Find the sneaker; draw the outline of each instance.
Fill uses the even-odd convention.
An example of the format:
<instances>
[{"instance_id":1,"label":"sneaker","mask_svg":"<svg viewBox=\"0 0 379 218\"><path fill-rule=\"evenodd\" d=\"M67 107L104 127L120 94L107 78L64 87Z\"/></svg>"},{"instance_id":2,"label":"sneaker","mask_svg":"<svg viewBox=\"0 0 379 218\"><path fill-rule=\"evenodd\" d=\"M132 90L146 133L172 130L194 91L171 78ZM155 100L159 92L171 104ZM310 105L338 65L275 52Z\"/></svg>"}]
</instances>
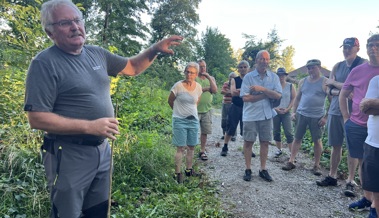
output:
<instances>
[{"instance_id":1,"label":"sneaker","mask_svg":"<svg viewBox=\"0 0 379 218\"><path fill-rule=\"evenodd\" d=\"M348 182L347 184L346 182L346 189L344 191L344 195L348 197L356 197L355 190L355 186L352 182Z\"/></svg>"},{"instance_id":2,"label":"sneaker","mask_svg":"<svg viewBox=\"0 0 379 218\"><path fill-rule=\"evenodd\" d=\"M282 167L282 170L289 171L296 168L296 165L291 162L287 162L285 166Z\"/></svg>"},{"instance_id":3,"label":"sneaker","mask_svg":"<svg viewBox=\"0 0 379 218\"><path fill-rule=\"evenodd\" d=\"M328 175L328 176L323 179L325 180L317 181L316 180L316 184L319 186L337 186L337 179L333 178L332 177Z\"/></svg>"},{"instance_id":4,"label":"sneaker","mask_svg":"<svg viewBox=\"0 0 379 218\"><path fill-rule=\"evenodd\" d=\"M370 206L370 210L369 217L367 218L377 218L377 212L375 208L371 208Z\"/></svg>"},{"instance_id":5,"label":"sneaker","mask_svg":"<svg viewBox=\"0 0 379 218\"><path fill-rule=\"evenodd\" d=\"M323 175L322 174L321 170L319 166L314 166L311 171L314 175L319 176Z\"/></svg>"},{"instance_id":6,"label":"sneaker","mask_svg":"<svg viewBox=\"0 0 379 218\"><path fill-rule=\"evenodd\" d=\"M245 174L243 178L245 181L250 181L252 177L252 173L251 169L246 169L245 172Z\"/></svg>"},{"instance_id":7,"label":"sneaker","mask_svg":"<svg viewBox=\"0 0 379 218\"><path fill-rule=\"evenodd\" d=\"M266 181L270 182L273 181L272 177L270 176L267 170L260 170L259 172L259 176Z\"/></svg>"},{"instance_id":8,"label":"sneaker","mask_svg":"<svg viewBox=\"0 0 379 218\"><path fill-rule=\"evenodd\" d=\"M363 198L357 201L350 204L349 207L350 210L358 211L369 210L371 207L371 202L364 197Z\"/></svg>"},{"instance_id":9,"label":"sneaker","mask_svg":"<svg viewBox=\"0 0 379 218\"><path fill-rule=\"evenodd\" d=\"M234 135L231 139L231 141L234 141L232 142L236 141L236 137Z\"/></svg>"},{"instance_id":10,"label":"sneaker","mask_svg":"<svg viewBox=\"0 0 379 218\"><path fill-rule=\"evenodd\" d=\"M186 176L188 177L192 176L195 177L201 175L197 173L192 169L186 169L185 172Z\"/></svg>"},{"instance_id":11,"label":"sneaker","mask_svg":"<svg viewBox=\"0 0 379 218\"><path fill-rule=\"evenodd\" d=\"M227 156L228 148L227 147L223 147L221 152L221 156Z\"/></svg>"},{"instance_id":12,"label":"sneaker","mask_svg":"<svg viewBox=\"0 0 379 218\"><path fill-rule=\"evenodd\" d=\"M275 152L275 156L273 157L277 158L283 154L282 150L280 149L279 149Z\"/></svg>"}]
</instances>

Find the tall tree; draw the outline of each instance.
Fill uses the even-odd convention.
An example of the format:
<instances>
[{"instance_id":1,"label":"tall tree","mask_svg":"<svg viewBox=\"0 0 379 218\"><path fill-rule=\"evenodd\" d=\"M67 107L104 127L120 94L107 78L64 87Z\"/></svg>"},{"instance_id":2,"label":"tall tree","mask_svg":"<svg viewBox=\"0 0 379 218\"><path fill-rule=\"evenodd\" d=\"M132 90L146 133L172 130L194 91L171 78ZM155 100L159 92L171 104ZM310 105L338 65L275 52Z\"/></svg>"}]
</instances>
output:
<instances>
[{"instance_id":1,"label":"tall tree","mask_svg":"<svg viewBox=\"0 0 379 218\"><path fill-rule=\"evenodd\" d=\"M282 66L287 70L285 71L290 72L294 70L295 70L293 63L293 58L295 54L295 48L292 46L287 46L287 47L283 49L282 53L281 66Z\"/></svg>"},{"instance_id":2,"label":"tall tree","mask_svg":"<svg viewBox=\"0 0 379 218\"><path fill-rule=\"evenodd\" d=\"M236 60L233 56L233 50L230 43L230 39L226 38L224 34L220 33L218 29L216 28L207 27L205 33L202 34L201 45L202 45L200 54L202 54L202 58L206 61L207 65L208 72L215 77L218 84L222 84L228 77L228 75L236 65Z\"/></svg>"},{"instance_id":3,"label":"tall tree","mask_svg":"<svg viewBox=\"0 0 379 218\"><path fill-rule=\"evenodd\" d=\"M160 1L155 1L150 7L152 17L150 25L152 30L150 42L151 43L157 42L163 38L174 34L183 36L184 40L181 45L174 48L175 52L175 56L159 55L156 61L154 62L152 67L148 69L146 74L142 75L142 77L157 78L155 81L168 90L177 81L183 78L182 71L187 62L196 60L196 49L198 46L198 42L195 38L197 34L197 30L195 27L199 22L199 16L197 12L198 7L201 0L162 0Z\"/></svg>"},{"instance_id":4,"label":"tall tree","mask_svg":"<svg viewBox=\"0 0 379 218\"><path fill-rule=\"evenodd\" d=\"M88 37L88 41L106 48L110 46L116 46L118 49L118 53L122 55L129 56L137 54L141 49L143 43L147 38L149 31L146 24L142 20L141 15L149 12L148 4L148 0L137 0L133 1L117 0L75 0L74 2L81 3L86 22L86 29Z\"/></svg>"},{"instance_id":5,"label":"tall tree","mask_svg":"<svg viewBox=\"0 0 379 218\"><path fill-rule=\"evenodd\" d=\"M280 65L281 61L280 48L283 41L278 35L277 30L274 28L268 33L267 40L264 42L261 40L258 41L255 36L251 35L243 34L243 37L247 40L244 47L245 51L242 56L246 60L252 65L250 66L254 66L257 53L261 50L267 50L270 54L271 61L270 62L270 68L273 70L277 69Z\"/></svg>"},{"instance_id":6,"label":"tall tree","mask_svg":"<svg viewBox=\"0 0 379 218\"><path fill-rule=\"evenodd\" d=\"M176 48L176 55L170 57L168 64L177 62L179 59L183 62L187 62L193 60L196 55L195 53L197 42L195 39L197 32L196 25L200 22L199 17L197 10L201 0L164 0L159 2L156 7L152 7L152 17L151 24L152 32L151 43L158 41L165 37L175 34L185 37L185 41L181 46Z\"/></svg>"}]
</instances>

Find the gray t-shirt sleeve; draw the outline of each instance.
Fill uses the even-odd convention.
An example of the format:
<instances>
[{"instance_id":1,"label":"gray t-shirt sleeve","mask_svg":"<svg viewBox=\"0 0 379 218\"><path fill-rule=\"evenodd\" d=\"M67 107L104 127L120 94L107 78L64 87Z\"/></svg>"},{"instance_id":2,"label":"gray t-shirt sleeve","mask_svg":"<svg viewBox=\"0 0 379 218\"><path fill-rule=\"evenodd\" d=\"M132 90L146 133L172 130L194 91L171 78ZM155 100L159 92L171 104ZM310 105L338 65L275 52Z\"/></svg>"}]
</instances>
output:
<instances>
[{"instance_id":1,"label":"gray t-shirt sleeve","mask_svg":"<svg viewBox=\"0 0 379 218\"><path fill-rule=\"evenodd\" d=\"M29 68L26 83L25 103L24 107L24 111L52 112L67 117L92 120L104 117L113 117L113 107L110 96L110 80L109 76L116 76L126 65L128 59L117 55L112 54L106 50L96 46L85 46L81 55L72 55L65 53L55 46L53 46L38 54L33 60Z\"/></svg>"}]
</instances>

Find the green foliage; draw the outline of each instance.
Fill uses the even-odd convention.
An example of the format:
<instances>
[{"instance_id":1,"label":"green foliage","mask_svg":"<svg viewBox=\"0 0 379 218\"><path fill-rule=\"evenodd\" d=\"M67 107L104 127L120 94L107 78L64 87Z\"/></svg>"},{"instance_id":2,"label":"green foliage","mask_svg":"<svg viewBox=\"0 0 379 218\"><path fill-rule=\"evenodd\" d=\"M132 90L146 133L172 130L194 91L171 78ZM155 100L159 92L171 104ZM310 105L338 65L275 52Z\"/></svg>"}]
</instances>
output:
<instances>
[{"instance_id":1,"label":"green foliage","mask_svg":"<svg viewBox=\"0 0 379 218\"><path fill-rule=\"evenodd\" d=\"M206 180L197 178L187 178L185 185L178 185L172 177L174 170L174 158L175 151L168 141L169 137L157 132L148 132L150 133L137 134L134 138L129 135L125 141L118 141L115 145L115 163L114 167L115 173L113 181L113 198L119 203L118 207L114 209L113 213L118 215L115 217L174 217L224 217L224 213L220 207L219 203L214 199L214 190Z\"/></svg>"},{"instance_id":2,"label":"green foliage","mask_svg":"<svg viewBox=\"0 0 379 218\"><path fill-rule=\"evenodd\" d=\"M286 47L281 54L280 49L281 45L284 40L280 39L277 30L274 28L268 35L266 41L261 40L257 40L255 36L246 34L243 35L246 40L247 40L244 47L245 50L242 55L242 59L247 60L252 68L254 66L257 53L261 50L267 50L270 54L270 67L272 71L276 71L277 67L284 67L290 68L286 70L289 72L289 69L292 69L292 59L294 52L294 47Z\"/></svg>"},{"instance_id":3,"label":"green foliage","mask_svg":"<svg viewBox=\"0 0 379 218\"><path fill-rule=\"evenodd\" d=\"M20 69L26 69L33 56L39 51L47 47L50 43L46 35L43 30L39 20L39 9L41 2L39 1L34 1L28 4L23 4L17 1L17 3L11 3L5 2L1 7L0 20L4 20L7 28L2 28L0 32L0 69L10 67Z\"/></svg>"},{"instance_id":4,"label":"green foliage","mask_svg":"<svg viewBox=\"0 0 379 218\"><path fill-rule=\"evenodd\" d=\"M50 204L48 199L49 195L46 189L46 182L44 178L44 169L39 156L38 153L23 146L15 146L15 144L8 144L8 141L4 141L4 144L0 143L0 194L2 200L0 202L0 214L2 214L6 217L46 217L50 209L49 206Z\"/></svg>"},{"instance_id":5,"label":"green foliage","mask_svg":"<svg viewBox=\"0 0 379 218\"><path fill-rule=\"evenodd\" d=\"M86 24L86 29L88 37L88 42L96 44L105 48L111 45L115 45L119 48L118 52L120 55L129 56L139 53L142 47L141 41L146 40L149 31L145 23L141 20L141 15L148 12L147 1L143 0L137 1L103 0L95 1L91 0L87 0L83 1L75 1L73 2L81 3L83 7L83 15L85 16Z\"/></svg>"},{"instance_id":6,"label":"green foliage","mask_svg":"<svg viewBox=\"0 0 379 218\"><path fill-rule=\"evenodd\" d=\"M173 85L178 81L184 79L184 76L182 72L178 70L179 69L175 66L168 65L160 61L157 61L153 63L153 65L148 69L147 69L145 73L137 77L136 80L141 81L141 83L145 81L150 81L151 85L155 87L160 87L165 90L170 90Z\"/></svg>"},{"instance_id":7,"label":"green foliage","mask_svg":"<svg viewBox=\"0 0 379 218\"><path fill-rule=\"evenodd\" d=\"M0 124L2 127L0 130L0 138L4 137L5 134L9 134L11 129L21 126L26 125L26 117L22 110L23 106L24 92L24 81L25 73L18 70L14 70L8 69L6 70L0 70L0 86L5 87L0 93Z\"/></svg>"},{"instance_id":8,"label":"green foliage","mask_svg":"<svg viewBox=\"0 0 379 218\"><path fill-rule=\"evenodd\" d=\"M123 77L117 81L117 87L112 97L117 113L117 118L121 121L120 126L121 128L135 131L144 130L153 130L165 128L166 126L171 124L171 109L167 103L166 104L169 93L158 88L154 81L155 80L141 80L131 77Z\"/></svg>"},{"instance_id":9,"label":"green foliage","mask_svg":"<svg viewBox=\"0 0 379 218\"><path fill-rule=\"evenodd\" d=\"M208 73L215 77L217 84L221 84L228 79L229 74L236 65L236 61L233 56L233 51L230 44L230 40L226 38L224 34L221 34L217 28L210 28L208 27L205 33L202 34L202 46L199 53L203 56L202 58L206 61L207 65L207 69Z\"/></svg>"}]
</instances>

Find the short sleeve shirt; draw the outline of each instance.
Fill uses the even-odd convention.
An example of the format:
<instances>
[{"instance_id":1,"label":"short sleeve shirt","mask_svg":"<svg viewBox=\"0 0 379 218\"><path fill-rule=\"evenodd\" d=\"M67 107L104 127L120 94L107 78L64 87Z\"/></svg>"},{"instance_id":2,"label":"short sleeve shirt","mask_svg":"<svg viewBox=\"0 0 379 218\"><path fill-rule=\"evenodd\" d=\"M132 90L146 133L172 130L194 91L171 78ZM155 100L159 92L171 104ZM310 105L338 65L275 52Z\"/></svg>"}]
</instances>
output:
<instances>
[{"instance_id":1,"label":"short sleeve shirt","mask_svg":"<svg viewBox=\"0 0 379 218\"><path fill-rule=\"evenodd\" d=\"M282 89L279 78L275 73L268 71L262 80L257 70L254 70L246 75L243 80L240 93L240 97L243 97L244 95L255 94L250 91L250 87L254 85L258 85L277 92L282 94ZM268 98L255 102L244 102L243 109L243 121L258 121L270 119L276 115L275 110L271 106L270 100Z\"/></svg>"}]
</instances>

